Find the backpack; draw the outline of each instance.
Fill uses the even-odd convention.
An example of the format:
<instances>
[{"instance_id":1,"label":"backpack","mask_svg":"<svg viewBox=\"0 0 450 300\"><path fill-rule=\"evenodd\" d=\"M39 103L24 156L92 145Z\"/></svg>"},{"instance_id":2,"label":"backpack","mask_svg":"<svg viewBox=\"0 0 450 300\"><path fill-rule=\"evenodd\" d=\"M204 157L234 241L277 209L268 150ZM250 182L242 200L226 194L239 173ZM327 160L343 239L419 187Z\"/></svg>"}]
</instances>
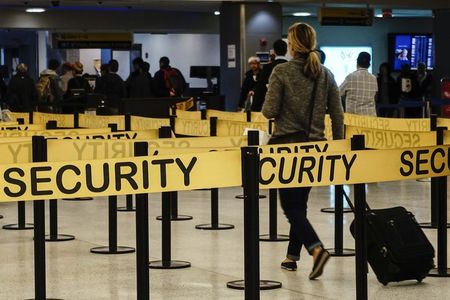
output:
<instances>
[{"instance_id":1,"label":"backpack","mask_svg":"<svg viewBox=\"0 0 450 300\"><path fill-rule=\"evenodd\" d=\"M164 75L164 79L165 85L168 90L173 92L176 96L181 96L181 95L183 91L183 81L179 74L177 70L173 68L163 69Z\"/></svg>"},{"instance_id":2,"label":"backpack","mask_svg":"<svg viewBox=\"0 0 450 300\"><path fill-rule=\"evenodd\" d=\"M37 83L36 82L36 87L38 95L39 103L53 103L55 98L52 91L51 84L51 76L47 75L41 75Z\"/></svg>"}]
</instances>

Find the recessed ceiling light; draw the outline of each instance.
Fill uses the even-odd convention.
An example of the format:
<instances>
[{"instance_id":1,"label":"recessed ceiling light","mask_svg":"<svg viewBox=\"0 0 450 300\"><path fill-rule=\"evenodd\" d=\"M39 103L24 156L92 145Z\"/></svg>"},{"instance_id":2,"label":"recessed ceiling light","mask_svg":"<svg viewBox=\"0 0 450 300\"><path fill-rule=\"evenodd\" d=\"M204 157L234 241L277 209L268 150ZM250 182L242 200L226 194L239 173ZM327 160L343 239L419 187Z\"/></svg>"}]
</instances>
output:
<instances>
[{"instance_id":1,"label":"recessed ceiling light","mask_svg":"<svg viewBox=\"0 0 450 300\"><path fill-rule=\"evenodd\" d=\"M214 11L214 15L219 16L220 15L220 11Z\"/></svg>"},{"instance_id":2,"label":"recessed ceiling light","mask_svg":"<svg viewBox=\"0 0 450 300\"><path fill-rule=\"evenodd\" d=\"M43 8L28 8L27 7L26 12L31 13L41 13L47 11Z\"/></svg>"},{"instance_id":3,"label":"recessed ceiling light","mask_svg":"<svg viewBox=\"0 0 450 300\"><path fill-rule=\"evenodd\" d=\"M292 16L300 17L300 16L302 17L311 16L311 13L307 12L296 12L292 14L294 15Z\"/></svg>"}]
</instances>

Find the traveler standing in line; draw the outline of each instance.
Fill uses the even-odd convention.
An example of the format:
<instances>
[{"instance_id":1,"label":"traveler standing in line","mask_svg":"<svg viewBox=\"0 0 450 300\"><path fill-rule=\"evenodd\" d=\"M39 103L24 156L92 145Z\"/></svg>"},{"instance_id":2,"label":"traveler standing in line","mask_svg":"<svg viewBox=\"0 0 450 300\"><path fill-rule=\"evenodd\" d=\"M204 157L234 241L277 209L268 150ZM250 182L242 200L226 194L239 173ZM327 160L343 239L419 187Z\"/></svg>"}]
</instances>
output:
<instances>
[{"instance_id":1,"label":"traveler standing in line","mask_svg":"<svg viewBox=\"0 0 450 300\"><path fill-rule=\"evenodd\" d=\"M39 103L44 105L38 109L50 112L60 112L59 106L62 100L64 94L60 87L60 78L56 71L60 67L60 62L56 59L50 59L48 63L48 69L41 72L38 82L37 81L36 86L38 93Z\"/></svg>"},{"instance_id":2,"label":"traveler standing in line","mask_svg":"<svg viewBox=\"0 0 450 300\"><path fill-rule=\"evenodd\" d=\"M72 73L73 71L73 78L69 80L68 85L67 91L66 95L70 94L71 90L76 89L82 89L87 93L91 92L91 86L90 86L88 81L82 76L83 74L83 64L80 62L75 62L72 67L73 68Z\"/></svg>"},{"instance_id":3,"label":"traveler standing in line","mask_svg":"<svg viewBox=\"0 0 450 300\"><path fill-rule=\"evenodd\" d=\"M376 77L368 72L368 69L370 65L371 57L369 53L365 52L361 52L358 56L357 61L357 70L349 74L339 88L341 97L345 97L345 111L349 113L362 115L377 116L375 101L375 97L378 91L378 85Z\"/></svg>"},{"instance_id":4,"label":"traveler standing in line","mask_svg":"<svg viewBox=\"0 0 450 300\"><path fill-rule=\"evenodd\" d=\"M259 79L261 71L260 64L260 60L257 56L253 56L248 59L248 63L251 69L245 73L245 77L241 88L240 97L238 107L238 111L245 109L250 109L250 107L246 107L248 98L253 96L255 87Z\"/></svg>"},{"instance_id":5,"label":"traveler standing in line","mask_svg":"<svg viewBox=\"0 0 450 300\"><path fill-rule=\"evenodd\" d=\"M133 60L133 65L134 71L131 73L126 82L127 92L127 96L130 98L142 98L151 97L152 95L148 72L145 72L144 68L144 61L139 57Z\"/></svg>"},{"instance_id":6,"label":"traveler standing in line","mask_svg":"<svg viewBox=\"0 0 450 300\"><path fill-rule=\"evenodd\" d=\"M70 62L67 62L62 65L62 69L63 75L60 76L60 88L63 93L66 93L69 80L73 78L73 74L72 65Z\"/></svg>"},{"instance_id":7,"label":"traveler standing in line","mask_svg":"<svg viewBox=\"0 0 450 300\"><path fill-rule=\"evenodd\" d=\"M433 79L431 74L427 72L426 65L425 63L419 61L417 69L417 73L415 75L415 81L417 85L417 86L416 90L415 88L416 98L421 99L424 97L429 98L431 94L432 86Z\"/></svg>"},{"instance_id":8,"label":"traveler standing in line","mask_svg":"<svg viewBox=\"0 0 450 300\"><path fill-rule=\"evenodd\" d=\"M117 60L113 59L108 62L108 72L105 76L105 83L104 81L105 93L104 91L107 101L107 105L108 113L113 114L119 114L119 110L120 104L121 99L126 97L126 88L125 83L121 77L117 73L119 69L119 64Z\"/></svg>"},{"instance_id":9,"label":"traveler standing in line","mask_svg":"<svg viewBox=\"0 0 450 300\"><path fill-rule=\"evenodd\" d=\"M186 82L184 77L181 72L177 69L170 66L170 61L168 57L161 57L159 62L160 66L160 70L154 74L154 93L159 97L178 97L182 96L185 90L186 86Z\"/></svg>"},{"instance_id":10,"label":"traveler standing in line","mask_svg":"<svg viewBox=\"0 0 450 300\"><path fill-rule=\"evenodd\" d=\"M1 103L5 102L6 98L7 90L7 86L4 80L9 77L8 73L8 69L6 65L1 65L0 68L0 103Z\"/></svg>"},{"instance_id":11,"label":"traveler standing in line","mask_svg":"<svg viewBox=\"0 0 450 300\"><path fill-rule=\"evenodd\" d=\"M390 68L389 64L386 62L381 64L379 68L379 72L377 78L378 91L376 99L378 104L394 104L398 103L398 99L396 82L394 78L392 77ZM380 117L389 117L393 116L393 110L384 110L380 111Z\"/></svg>"},{"instance_id":12,"label":"traveler standing in line","mask_svg":"<svg viewBox=\"0 0 450 300\"><path fill-rule=\"evenodd\" d=\"M33 79L28 75L28 67L22 63L17 66L16 70L16 74L10 80L7 92L8 105L11 110L17 112L28 112L32 110L37 103L38 97L35 83Z\"/></svg>"},{"instance_id":13,"label":"traveler standing in line","mask_svg":"<svg viewBox=\"0 0 450 300\"><path fill-rule=\"evenodd\" d=\"M325 114L329 112L332 122L333 139L342 139L344 135L343 128L344 115L337 85L331 72L321 64L316 48L316 32L310 25L303 23L295 23L288 29L288 47L292 60L275 67L269 80L269 85L262 111L263 115L268 119L275 118L275 132L269 143L284 143L325 140L324 132L325 126ZM308 279L316 279L322 274L324 267L330 256L307 218L307 206L308 198L311 187L302 187L300 188L285 188L279 189L280 203L290 224L289 243L285 260L281 264L282 268L292 271L296 270L302 246L304 246L313 258L313 267Z\"/></svg>"},{"instance_id":14,"label":"traveler standing in line","mask_svg":"<svg viewBox=\"0 0 450 300\"><path fill-rule=\"evenodd\" d=\"M271 63L265 65L261 71L261 73L257 82L254 89L254 93L252 107L252 111L261 111L264 101L267 90L268 81L274 67L279 64L284 63L288 61L285 56L287 52L287 43L281 39L275 41L273 45L274 52L276 56Z\"/></svg>"}]
</instances>

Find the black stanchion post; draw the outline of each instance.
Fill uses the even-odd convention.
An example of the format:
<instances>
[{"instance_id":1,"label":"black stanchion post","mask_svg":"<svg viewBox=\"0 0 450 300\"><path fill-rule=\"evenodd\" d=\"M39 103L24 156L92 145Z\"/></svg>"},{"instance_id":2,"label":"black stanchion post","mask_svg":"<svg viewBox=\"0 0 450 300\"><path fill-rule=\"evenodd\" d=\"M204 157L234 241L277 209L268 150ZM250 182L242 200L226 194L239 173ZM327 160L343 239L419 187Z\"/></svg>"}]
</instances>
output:
<instances>
[{"instance_id":1,"label":"black stanchion post","mask_svg":"<svg viewBox=\"0 0 450 300\"><path fill-rule=\"evenodd\" d=\"M49 199L49 212L50 234L45 236L45 240L49 242L57 242L74 240L76 236L64 234L58 234L58 200L54 199ZM53 120L49 120L46 125L46 129L50 130L57 129L57 122Z\"/></svg>"},{"instance_id":2,"label":"black stanchion post","mask_svg":"<svg viewBox=\"0 0 450 300\"><path fill-rule=\"evenodd\" d=\"M73 117L74 115L74 128L79 128L79 112L77 111L75 111Z\"/></svg>"},{"instance_id":3,"label":"black stanchion post","mask_svg":"<svg viewBox=\"0 0 450 300\"><path fill-rule=\"evenodd\" d=\"M150 299L150 280L148 264L149 260L149 223L148 214L149 210L148 205L148 194L136 194L136 247L137 293L137 300L146 299ZM148 142L136 142L134 145L134 156L148 156Z\"/></svg>"},{"instance_id":4,"label":"black stanchion post","mask_svg":"<svg viewBox=\"0 0 450 300\"><path fill-rule=\"evenodd\" d=\"M17 118L17 121L19 125L21 125L25 124L25 122L24 118Z\"/></svg>"},{"instance_id":5,"label":"black stanchion post","mask_svg":"<svg viewBox=\"0 0 450 300\"><path fill-rule=\"evenodd\" d=\"M356 300L364 300L368 299L367 280L367 254L366 229L366 223L365 219L366 213L366 197L365 184L354 184L355 219L354 223L355 237L355 249L356 253L355 257L356 285ZM354 135L351 139L352 150L363 150L365 147L365 140L363 135Z\"/></svg>"},{"instance_id":6,"label":"black stanchion post","mask_svg":"<svg viewBox=\"0 0 450 300\"><path fill-rule=\"evenodd\" d=\"M152 261L148 264L150 268L159 269L173 269L186 268L191 266L190 262L185 261L171 260L171 205L172 201L171 198L174 192L162 192L162 214L161 218L162 222L162 260L156 261ZM170 129L169 127L161 127L159 130L160 137L162 135Z\"/></svg>"},{"instance_id":7,"label":"black stanchion post","mask_svg":"<svg viewBox=\"0 0 450 300\"><path fill-rule=\"evenodd\" d=\"M176 116L171 116L170 119L170 125L172 132L176 134L175 127L176 120Z\"/></svg>"},{"instance_id":8,"label":"black stanchion post","mask_svg":"<svg viewBox=\"0 0 450 300\"><path fill-rule=\"evenodd\" d=\"M190 220L194 217L187 215L179 215L178 212L178 192L174 191L175 192L171 192L170 200L171 202L171 220L174 221L183 221ZM159 133L159 138L171 138L172 134L171 127L165 126L164 126L160 128ZM162 216L159 216L155 219L159 220L162 220Z\"/></svg>"},{"instance_id":9,"label":"black stanchion post","mask_svg":"<svg viewBox=\"0 0 450 300\"><path fill-rule=\"evenodd\" d=\"M131 247L125 246L118 246L117 243L117 196L116 195L112 196L108 196L108 246L104 246L91 248L90 252L97 254L122 254L131 253L135 251L135 249ZM112 123L108 125L112 132L117 132L117 124L112 124Z\"/></svg>"},{"instance_id":10,"label":"black stanchion post","mask_svg":"<svg viewBox=\"0 0 450 300\"><path fill-rule=\"evenodd\" d=\"M251 122L251 111L246 111L246 122Z\"/></svg>"},{"instance_id":11,"label":"black stanchion post","mask_svg":"<svg viewBox=\"0 0 450 300\"><path fill-rule=\"evenodd\" d=\"M447 217L447 176L437 177L437 183L438 187L437 191L438 195L437 194L438 201L437 214L438 218L437 223L437 268L431 270L428 276L439 277L450 277L450 273L447 264ZM444 145L444 131L448 128L441 127L437 127L437 145Z\"/></svg>"},{"instance_id":12,"label":"black stanchion post","mask_svg":"<svg viewBox=\"0 0 450 300\"><path fill-rule=\"evenodd\" d=\"M201 112L201 120L206 120L207 118L207 111L206 109L202 109Z\"/></svg>"},{"instance_id":13,"label":"black stanchion post","mask_svg":"<svg viewBox=\"0 0 450 300\"><path fill-rule=\"evenodd\" d=\"M33 120L34 122L33 117L33 113L34 113L32 109L29 113L29 124L33 124Z\"/></svg>"},{"instance_id":14,"label":"black stanchion post","mask_svg":"<svg viewBox=\"0 0 450 300\"><path fill-rule=\"evenodd\" d=\"M244 280L231 281L226 284L228 288L245 290L245 299L254 300L260 299L260 290L281 288L282 284L279 282L267 280L260 280L260 272L259 233L259 156L257 147L241 147L242 163L242 180L244 191Z\"/></svg>"},{"instance_id":15,"label":"black stanchion post","mask_svg":"<svg viewBox=\"0 0 450 300\"><path fill-rule=\"evenodd\" d=\"M196 229L205 230L226 230L233 229L235 225L227 224L223 224L219 223L219 188L211 188L211 224L200 224L195 226ZM217 136L217 123L218 117L210 117L210 136Z\"/></svg>"}]
</instances>

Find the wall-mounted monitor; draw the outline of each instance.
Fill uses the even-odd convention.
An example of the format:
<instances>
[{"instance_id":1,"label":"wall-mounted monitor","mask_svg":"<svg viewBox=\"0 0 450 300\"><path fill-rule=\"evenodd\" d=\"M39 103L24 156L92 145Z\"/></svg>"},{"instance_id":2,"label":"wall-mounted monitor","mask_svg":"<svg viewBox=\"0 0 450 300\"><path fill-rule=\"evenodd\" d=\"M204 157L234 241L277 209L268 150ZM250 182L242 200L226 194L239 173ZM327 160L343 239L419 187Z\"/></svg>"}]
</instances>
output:
<instances>
[{"instance_id":1,"label":"wall-mounted monitor","mask_svg":"<svg viewBox=\"0 0 450 300\"><path fill-rule=\"evenodd\" d=\"M432 70L434 66L433 43L433 39L432 34L420 34L398 33L393 33L388 35L389 53L389 58L393 71L401 71L402 65L407 64L413 70L417 69L418 64L421 62L425 63L428 70Z\"/></svg>"},{"instance_id":2,"label":"wall-mounted monitor","mask_svg":"<svg viewBox=\"0 0 450 300\"><path fill-rule=\"evenodd\" d=\"M338 86L344 81L346 76L357 69L357 58L360 52L368 52L372 57L372 47L364 46L321 46L320 49L325 53L326 57L325 61L324 66L331 70L334 75L336 81ZM372 73L372 64L369 68L369 72ZM373 62L373 56L372 59Z\"/></svg>"}]
</instances>

